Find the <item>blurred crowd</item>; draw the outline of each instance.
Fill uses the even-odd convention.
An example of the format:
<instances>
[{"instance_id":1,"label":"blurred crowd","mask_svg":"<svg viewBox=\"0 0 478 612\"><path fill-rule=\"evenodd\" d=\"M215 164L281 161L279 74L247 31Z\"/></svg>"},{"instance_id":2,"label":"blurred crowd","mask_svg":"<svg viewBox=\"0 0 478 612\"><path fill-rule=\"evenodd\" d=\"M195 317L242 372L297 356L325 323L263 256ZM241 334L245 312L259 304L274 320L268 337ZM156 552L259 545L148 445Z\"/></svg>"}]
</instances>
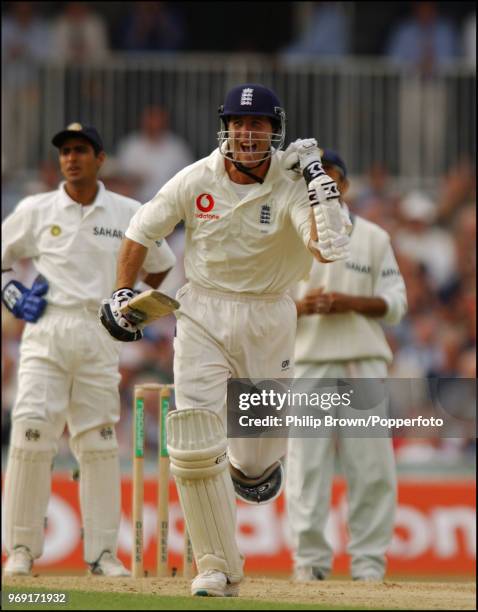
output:
<instances>
[{"instance_id":1,"label":"blurred crowd","mask_svg":"<svg viewBox=\"0 0 478 612\"><path fill-rule=\"evenodd\" d=\"M408 301L408 313L399 326L386 328L386 335L394 353L394 361L390 373L392 377L404 379L457 378L476 379L476 177L474 167L468 159L459 160L440 180L434 194L413 190L403 193L395 190L385 168L379 163L373 165L361 187L354 190L350 202L353 211L378 224L389 232L406 285ZM476 449L474 436L457 438L439 438L419 439L412 437L398 440L395 444L397 461L404 464L424 463L440 466L462 460L472 460ZM469 414L474 414L475 402L461 395L467 393L464 386L457 390L456 404ZM413 405L406 406L409 411L424 415L429 408L426 393Z\"/></svg>"},{"instance_id":2,"label":"blurred crowd","mask_svg":"<svg viewBox=\"0 0 478 612\"><path fill-rule=\"evenodd\" d=\"M223 28L221 22L230 18L230 12L243 12L239 3L233 3L141 2L106 3L86 2L3 2L2 17L2 49L4 61L49 58L62 62L99 62L112 52L142 53L155 52L173 53L187 50L274 53L287 62L295 62L306 56L338 58L348 55L383 55L394 61L428 71L452 59L461 58L476 65L476 10L473 2L450 3L430 2L388 3L386 8L368 3L340 2L315 2L279 3L272 12L265 2L254 3L254 19L248 19L247 28ZM260 27L265 18L270 28Z\"/></svg>"}]
</instances>

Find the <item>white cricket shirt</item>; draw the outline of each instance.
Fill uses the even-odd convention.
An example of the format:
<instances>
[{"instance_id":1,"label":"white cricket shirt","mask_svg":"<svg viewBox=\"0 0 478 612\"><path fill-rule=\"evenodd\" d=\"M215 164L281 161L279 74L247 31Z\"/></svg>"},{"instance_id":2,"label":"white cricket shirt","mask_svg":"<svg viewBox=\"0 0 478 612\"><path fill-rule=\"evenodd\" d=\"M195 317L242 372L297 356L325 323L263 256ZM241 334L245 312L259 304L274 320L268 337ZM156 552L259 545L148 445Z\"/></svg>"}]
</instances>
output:
<instances>
[{"instance_id":1,"label":"white cricket shirt","mask_svg":"<svg viewBox=\"0 0 478 612\"><path fill-rule=\"evenodd\" d=\"M98 182L99 189L94 202L84 207L70 198L64 188L65 183L61 183L58 190L28 197L22 200L2 224L2 270L12 268L16 260L32 257L35 268L49 281L48 303L68 307L81 305L91 309L97 309L102 300L115 290L118 251L132 215L141 207L139 202L107 190L102 183ZM150 274L167 270L175 264L176 259L166 242L159 244L152 242L144 264L144 270Z\"/></svg>"},{"instance_id":2,"label":"white cricket shirt","mask_svg":"<svg viewBox=\"0 0 478 612\"><path fill-rule=\"evenodd\" d=\"M391 246L389 235L379 226L355 215L350 244L350 256L348 260L321 265L314 261L309 278L299 283L291 293L295 300L301 299L312 289L323 287L325 292L336 292L367 297L381 297L387 302L388 310L382 318L368 317L354 312L323 315L318 314L301 316L298 321L295 357L296 362L315 362L319 363L355 360L367 358L382 358L390 364L392 360L392 354L380 322L397 325L407 310L407 302L405 285Z\"/></svg>"},{"instance_id":3,"label":"white cricket shirt","mask_svg":"<svg viewBox=\"0 0 478 612\"><path fill-rule=\"evenodd\" d=\"M237 193L225 169L225 161L217 149L207 157L185 168L163 186L153 199L141 207L133 217L126 233L127 237L146 246L170 233L182 219L185 224L185 272L188 280L207 289L258 294L284 293L291 285L306 276L314 257L307 248L310 235L310 225L308 196L304 181L292 182L280 171L279 160L283 152L278 152L271 158L271 165L262 185L257 184L243 196Z\"/></svg>"}]
</instances>

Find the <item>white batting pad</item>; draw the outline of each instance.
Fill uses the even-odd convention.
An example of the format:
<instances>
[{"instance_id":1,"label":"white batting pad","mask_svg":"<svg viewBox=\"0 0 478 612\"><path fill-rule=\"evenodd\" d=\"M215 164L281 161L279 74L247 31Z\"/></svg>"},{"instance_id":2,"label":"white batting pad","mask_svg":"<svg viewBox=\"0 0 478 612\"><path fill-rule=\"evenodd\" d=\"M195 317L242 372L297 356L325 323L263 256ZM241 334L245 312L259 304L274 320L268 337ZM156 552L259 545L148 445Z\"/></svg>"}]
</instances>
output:
<instances>
[{"instance_id":1,"label":"white batting pad","mask_svg":"<svg viewBox=\"0 0 478 612\"><path fill-rule=\"evenodd\" d=\"M83 524L84 558L87 563L94 563L105 549L116 555L117 543L121 514L120 498L121 492L120 486L121 480L118 447L114 425L104 425L81 434L70 440L70 446L78 461L80 468L80 481L79 485L80 503Z\"/></svg>"},{"instance_id":2,"label":"white batting pad","mask_svg":"<svg viewBox=\"0 0 478 612\"><path fill-rule=\"evenodd\" d=\"M43 552L45 520L51 488L52 461L57 452L57 442L53 433L53 429L46 421L32 420L13 421L12 427L10 447L4 487L4 513L5 545L8 553L20 545L28 547L34 558L38 558Z\"/></svg>"},{"instance_id":3,"label":"white batting pad","mask_svg":"<svg viewBox=\"0 0 478 612\"><path fill-rule=\"evenodd\" d=\"M221 420L215 413L208 409L192 409L178 410L169 414L167 421L168 449L171 465L171 470L175 477L178 491L199 572L214 570L224 572L231 583L239 582L243 575L243 559L238 550L235 534L236 522L236 510L234 490L229 472L226 452L227 440Z\"/></svg>"}]
</instances>

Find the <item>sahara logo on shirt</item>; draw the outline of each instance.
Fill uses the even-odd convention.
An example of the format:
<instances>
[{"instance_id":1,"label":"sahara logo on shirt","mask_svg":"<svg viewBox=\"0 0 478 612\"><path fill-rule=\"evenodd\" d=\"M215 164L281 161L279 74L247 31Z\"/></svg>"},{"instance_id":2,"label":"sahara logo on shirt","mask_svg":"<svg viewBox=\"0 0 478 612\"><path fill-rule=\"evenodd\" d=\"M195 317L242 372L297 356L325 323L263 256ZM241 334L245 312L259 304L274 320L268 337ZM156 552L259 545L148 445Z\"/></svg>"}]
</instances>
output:
<instances>
[{"instance_id":1,"label":"sahara logo on shirt","mask_svg":"<svg viewBox=\"0 0 478 612\"><path fill-rule=\"evenodd\" d=\"M95 226L94 225L93 231L93 235L98 236L103 236L115 238L123 239L123 232L120 230L114 229Z\"/></svg>"},{"instance_id":2,"label":"sahara logo on shirt","mask_svg":"<svg viewBox=\"0 0 478 612\"><path fill-rule=\"evenodd\" d=\"M61 230L60 226L56 225L53 225L50 230L51 235L56 237L60 235L62 230Z\"/></svg>"},{"instance_id":3,"label":"sahara logo on shirt","mask_svg":"<svg viewBox=\"0 0 478 612\"><path fill-rule=\"evenodd\" d=\"M401 274L399 270L395 268L388 268L383 270L382 269L381 276L384 277L397 276L401 276Z\"/></svg>"},{"instance_id":4,"label":"sahara logo on shirt","mask_svg":"<svg viewBox=\"0 0 478 612\"><path fill-rule=\"evenodd\" d=\"M370 265L367 265L354 262L346 261L345 263L345 267L351 270L356 272L369 274L371 273L371 269Z\"/></svg>"},{"instance_id":5,"label":"sahara logo on shirt","mask_svg":"<svg viewBox=\"0 0 478 612\"><path fill-rule=\"evenodd\" d=\"M198 195L196 199L196 207L200 212L195 214L196 218L210 220L215 220L220 218L219 215L214 214L210 214L215 205L215 201L212 195L207 193L203 193Z\"/></svg>"}]
</instances>

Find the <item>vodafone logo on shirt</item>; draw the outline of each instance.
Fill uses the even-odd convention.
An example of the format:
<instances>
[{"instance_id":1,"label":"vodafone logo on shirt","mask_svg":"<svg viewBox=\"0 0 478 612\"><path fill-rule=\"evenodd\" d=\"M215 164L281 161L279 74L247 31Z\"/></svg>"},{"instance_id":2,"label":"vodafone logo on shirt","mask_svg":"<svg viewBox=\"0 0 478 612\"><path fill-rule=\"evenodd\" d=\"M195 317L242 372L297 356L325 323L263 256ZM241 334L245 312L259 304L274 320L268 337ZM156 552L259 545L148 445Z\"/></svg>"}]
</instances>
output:
<instances>
[{"instance_id":1,"label":"vodafone logo on shirt","mask_svg":"<svg viewBox=\"0 0 478 612\"><path fill-rule=\"evenodd\" d=\"M219 219L219 215L211 214L211 212L215 205L215 201L212 195L207 193L203 193L198 195L196 199L196 208L201 212L196 212L195 216L200 219L214 220Z\"/></svg>"},{"instance_id":2,"label":"vodafone logo on shirt","mask_svg":"<svg viewBox=\"0 0 478 612\"><path fill-rule=\"evenodd\" d=\"M214 208L215 202L213 196L207 193L204 193L199 195L196 199L196 207L202 212L210 212Z\"/></svg>"}]
</instances>

